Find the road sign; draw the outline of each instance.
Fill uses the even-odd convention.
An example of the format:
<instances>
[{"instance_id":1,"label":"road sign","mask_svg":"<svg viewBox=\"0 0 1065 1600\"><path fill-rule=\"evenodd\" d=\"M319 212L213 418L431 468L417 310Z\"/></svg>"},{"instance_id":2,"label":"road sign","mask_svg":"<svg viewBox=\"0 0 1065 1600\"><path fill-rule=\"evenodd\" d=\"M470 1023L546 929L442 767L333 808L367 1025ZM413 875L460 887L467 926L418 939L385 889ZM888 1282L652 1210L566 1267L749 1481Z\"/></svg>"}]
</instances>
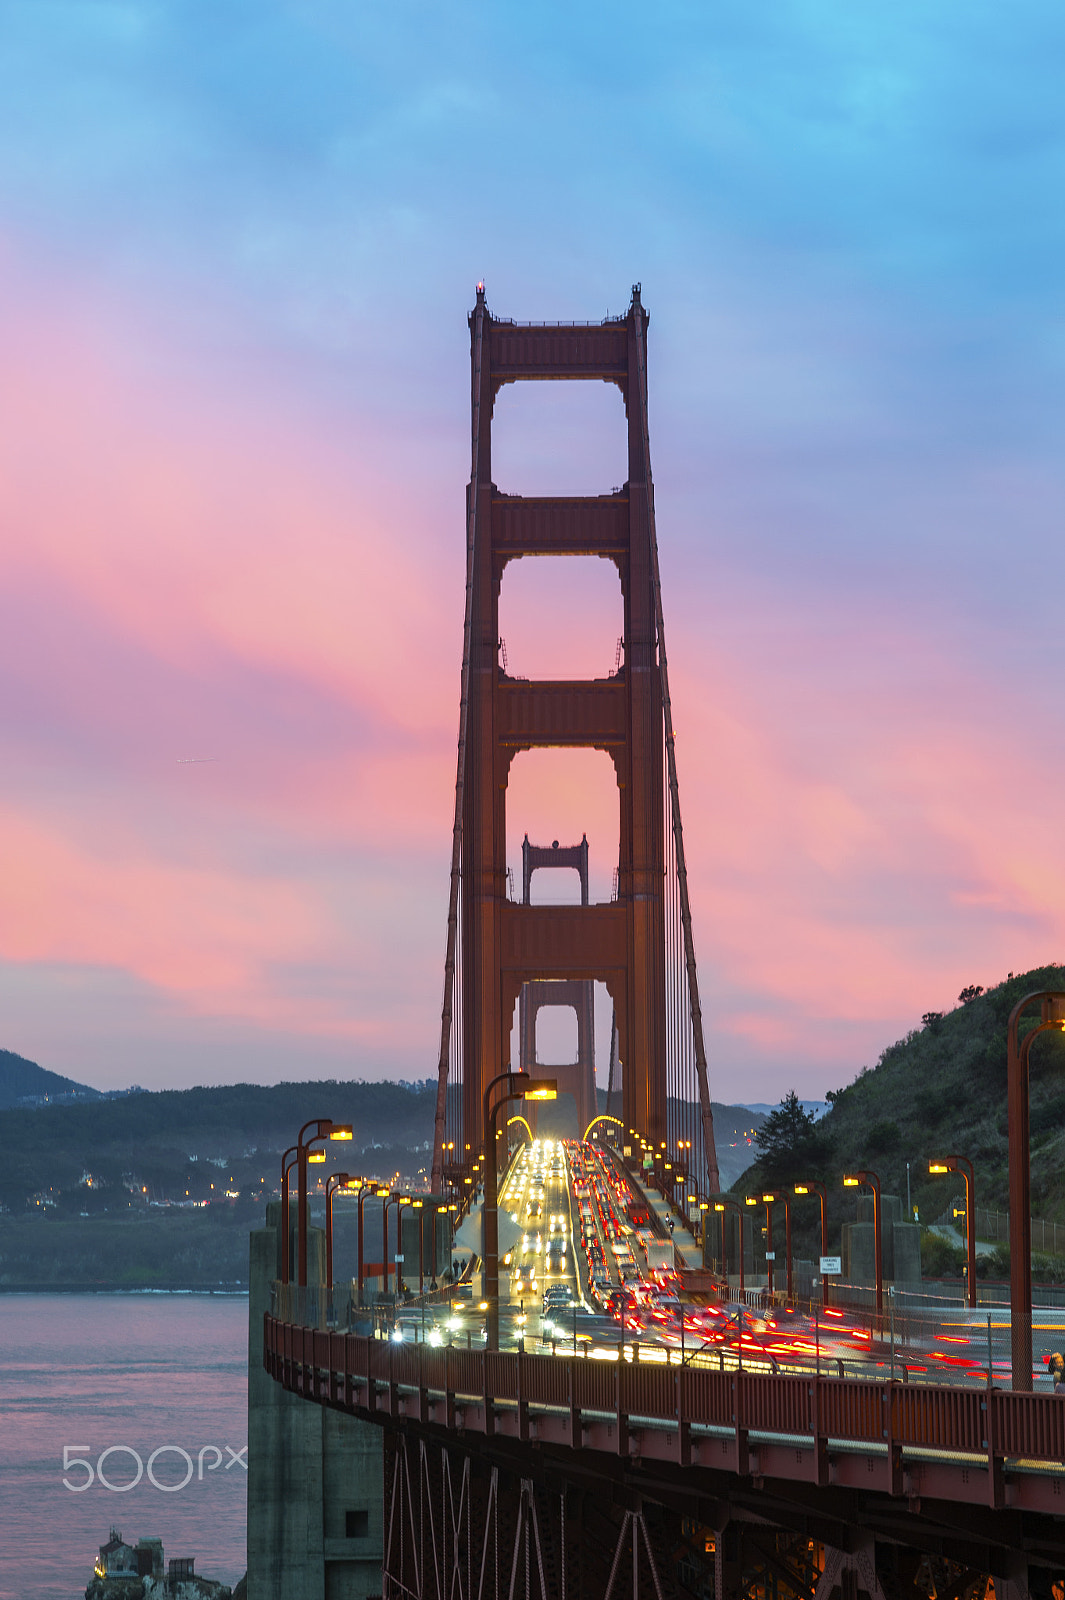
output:
<instances>
[{"instance_id":1,"label":"road sign","mask_svg":"<svg viewBox=\"0 0 1065 1600\"><path fill-rule=\"evenodd\" d=\"M394 1261L399 1264L403 1264L405 1259L404 1255L397 1253L394 1257Z\"/></svg>"},{"instance_id":2,"label":"road sign","mask_svg":"<svg viewBox=\"0 0 1065 1600\"><path fill-rule=\"evenodd\" d=\"M842 1261L840 1256L820 1256L820 1270L823 1275L841 1275L842 1271Z\"/></svg>"},{"instance_id":3,"label":"road sign","mask_svg":"<svg viewBox=\"0 0 1065 1600\"><path fill-rule=\"evenodd\" d=\"M775 1251L766 1251L766 1260L769 1262L775 1262L776 1258L776 1254Z\"/></svg>"}]
</instances>

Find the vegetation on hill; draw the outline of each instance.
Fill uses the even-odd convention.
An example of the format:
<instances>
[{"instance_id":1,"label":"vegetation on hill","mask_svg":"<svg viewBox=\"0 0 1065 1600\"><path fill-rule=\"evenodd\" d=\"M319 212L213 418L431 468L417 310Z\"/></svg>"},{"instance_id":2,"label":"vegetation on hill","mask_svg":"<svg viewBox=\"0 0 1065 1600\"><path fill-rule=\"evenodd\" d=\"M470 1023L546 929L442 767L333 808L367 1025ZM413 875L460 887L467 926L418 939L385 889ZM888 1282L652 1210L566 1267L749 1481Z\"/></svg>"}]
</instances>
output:
<instances>
[{"instance_id":1,"label":"vegetation on hill","mask_svg":"<svg viewBox=\"0 0 1065 1600\"><path fill-rule=\"evenodd\" d=\"M99 1098L99 1092L46 1069L14 1052L0 1049L0 1109L15 1108L22 1100L74 1096L87 1100Z\"/></svg>"},{"instance_id":2,"label":"vegetation on hill","mask_svg":"<svg viewBox=\"0 0 1065 1600\"><path fill-rule=\"evenodd\" d=\"M279 1153L294 1143L300 1128L313 1114L353 1125L354 1139L343 1151L349 1169L415 1178L419 1167L427 1164L426 1142L432 1138L435 1085L322 1081L268 1086L245 1085L145 1093L87 1103L0 1111L0 1143L8 1155L0 1169L0 1206L11 1212L42 1206L76 1215L128 1210L142 1204L222 1199L227 1191L262 1195L279 1186Z\"/></svg>"},{"instance_id":3,"label":"vegetation on hill","mask_svg":"<svg viewBox=\"0 0 1065 1600\"><path fill-rule=\"evenodd\" d=\"M854 1194L841 1188L843 1173L870 1168L878 1174L883 1193L901 1196L905 1208L908 1162L911 1198L923 1222L935 1221L965 1194L962 1176L930 1177L928 1167L931 1159L957 1153L975 1163L977 1209L1008 1210L1006 1031L1011 1009L1028 993L1049 988L1065 989L1065 967L1052 965L1011 977L989 990L968 985L950 1013L925 1013L919 1026L883 1051L875 1067L865 1067L850 1085L827 1094L832 1109L814 1126L788 1098L762 1129L763 1153L735 1187L744 1194L813 1177L827 1183L831 1238L838 1239L840 1223L854 1217ZM1035 1041L1031 1054L1032 1214L1054 1221L1065 1217L1065 1035L1052 1030ZM811 1249L817 1204L796 1202L795 1219L804 1243Z\"/></svg>"}]
</instances>

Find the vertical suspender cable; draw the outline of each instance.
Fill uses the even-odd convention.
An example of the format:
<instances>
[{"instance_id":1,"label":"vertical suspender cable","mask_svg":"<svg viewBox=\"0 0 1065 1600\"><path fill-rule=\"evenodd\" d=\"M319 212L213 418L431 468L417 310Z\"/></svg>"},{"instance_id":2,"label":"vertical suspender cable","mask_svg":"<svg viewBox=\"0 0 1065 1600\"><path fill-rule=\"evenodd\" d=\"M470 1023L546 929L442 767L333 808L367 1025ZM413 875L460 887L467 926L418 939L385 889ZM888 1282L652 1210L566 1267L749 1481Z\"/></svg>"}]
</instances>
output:
<instances>
[{"instance_id":1,"label":"vertical suspender cable","mask_svg":"<svg viewBox=\"0 0 1065 1600\"><path fill-rule=\"evenodd\" d=\"M433 1193L441 1193L444 1137L449 1069L449 1048L452 1018L458 921L469 692L477 509L479 482L479 458L481 379L484 322L486 311L483 294L479 294L474 315L472 420L472 465L467 512L467 562L456 786L446 950L431 1185Z\"/></svg>"},{"instance_id":2,"label":"vertical suspender cable","mask_svg":"<svg viewBox=\"0 0 1065 1600\"><path fill-rule=\"evenodd\" d=\"M706 1171L710 1193L720 1192L720 1181L716 1153L692 930L680 807L664 628L664 622L649 445L645 335L645 315L638 294L634 292L633 307L636 334L637 374L637 395L633 398L639 410L647 491L647 506L652 566L652 578L658 640L668 774L687 975L701 1115Z\"/></svg>"}]
</instances>

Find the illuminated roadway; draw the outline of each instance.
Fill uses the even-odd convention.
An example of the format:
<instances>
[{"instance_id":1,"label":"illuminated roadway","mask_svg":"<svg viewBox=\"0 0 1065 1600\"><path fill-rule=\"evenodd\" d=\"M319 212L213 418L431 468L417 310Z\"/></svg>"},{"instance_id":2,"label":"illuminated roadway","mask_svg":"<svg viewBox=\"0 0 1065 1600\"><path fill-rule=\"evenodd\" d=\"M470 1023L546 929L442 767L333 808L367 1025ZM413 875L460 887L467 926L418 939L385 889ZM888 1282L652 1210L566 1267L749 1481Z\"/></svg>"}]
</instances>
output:
<instances>
[{"instance_id":1,"label":"illuminated roadway","mask_svg":"<svg viewBox=\"0 0 1065 1600\"><path fill-rule=\"evenodd\" d=\"M987 1382L987 1314L942 1309L924 1336L891 1347L887 1312L883 1337L877 1338L859 1314L830 1309L811 1317L783 1308L768 1312L705 1295L684 1293L675 1272L659 1264L673 1255L645 1195L613 1154L593 1142L543 1140L524 1146L512 1160L500 1192L500 1347L565 1353L577 1349L591 1357L686 1364L767 1373L812 1371L962 1383ZM467 1285L448 1304L401 1310L395 1329L404 1337L483 1346L484 1310ZM1060 1311L1036 1315L1036 1387L1047 1386L1040 1355L1061 1343ZM1008 1315L993 1314L996 1380L1007 1376Z\"/></svg>"}]
</instances>

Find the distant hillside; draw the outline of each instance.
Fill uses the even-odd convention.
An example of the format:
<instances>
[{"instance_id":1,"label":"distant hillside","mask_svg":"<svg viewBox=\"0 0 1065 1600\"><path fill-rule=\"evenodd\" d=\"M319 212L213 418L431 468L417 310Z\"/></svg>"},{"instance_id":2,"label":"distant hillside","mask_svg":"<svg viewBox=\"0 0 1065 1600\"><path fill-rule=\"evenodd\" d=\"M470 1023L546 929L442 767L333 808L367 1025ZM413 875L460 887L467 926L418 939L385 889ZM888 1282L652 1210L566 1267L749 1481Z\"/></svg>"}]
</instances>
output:
<instances>
[{"instance_id":1,"label":"distant hillside","mask_svg":"<svg viewBox=\"0 0 1065 1600\"><path fill-rule=\"evenodd\" d=\"M414 1175L426 1156L420 1151L433 1134L435 1085L320 1080L267 1087L248 1084L177 1091L148 1092L78 1104L0 1111L0 1146L8 1153L0 1169L0 1203L18 1211L35 1195L91 1212L128 1206L132 1191L156 1201L211 1198L230 1188L246 1193L270 1191L279 1185L278 1153L295 1143L300 1127L313 1116L352 1124L355 1139L342 1149L349 1169Z\"/></svg>"},{"instance_id":2,"label":"distant hillside","mask_svg":"<svg viewBox=\"0 0 1065 1600\"><path fill-rule=\"evenodd\" d=\"M36 1063L8 1050L0 1050L0 1111L16 1106L23 1101L53 1101L57 1099L101 1099L100 1092L43 1068Z\"/></svg>"},{"instance_id":3,"label":"distant hillside","mask_svg":"<svg viewBox=\"0 0 1065 1600\"><path fill-rule=\"evenodd\" d=\"M862 1166L876 1170L884 1192L906 1197L906 1162L910 1163L911 1196L924 1223L936 1219L964 1189L961 1178L928 1176L929 1159L957 1152L975 1164L978 1207L1008 1210L1006 1063L1006 1026L1012 1007L1028 993L1047 988L1065 989L1065 967L1054 965L1012 977L941 1015L930 1013L902 1039L885 1049L874 1068L864 1068L851 1084L829 1096L831 1109L816 1125L823 1143L819 1164L830 1193L830 1211L838 1221L853 1213L853 1202L840 1187L843 1173ZM1065 1217L1065 1035L1050 1031L1033 1046L1031 1064L1032 1214L1051 1220ZM737 1187L752 1194L766 1180L758 1163L745 1174Z\"/></svg>"}]
</instances>

